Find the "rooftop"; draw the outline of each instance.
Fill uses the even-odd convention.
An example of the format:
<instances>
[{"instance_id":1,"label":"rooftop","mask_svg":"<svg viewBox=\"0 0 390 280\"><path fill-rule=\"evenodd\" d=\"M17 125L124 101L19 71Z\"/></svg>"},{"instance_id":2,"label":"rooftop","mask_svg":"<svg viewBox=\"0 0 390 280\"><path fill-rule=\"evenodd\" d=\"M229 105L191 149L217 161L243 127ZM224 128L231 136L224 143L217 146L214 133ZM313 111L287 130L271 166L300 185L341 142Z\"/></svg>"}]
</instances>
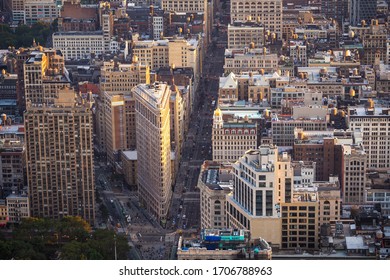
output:
<instances>
[{"instance_id":1,"label":"rooftop","mask_svg":"<svg viewBox=\"0 0 390 280\"><path fill-rule=\"evenodd\" d=\"M101 36L103 35L103 31L99 30L97 31L73 31L61 32L57 32L53 33L53 37L66 36Z\"/></svg>"},{"instance_id":2,"label":"rooftop","mask_svg":"<svg viewBox=\"0 0 390 280\"><path fill-rule=\"evenodd\" d=\"M363 236L347 236L346 238L345 236L347 250L368 250L368 247L364 242Z\"/></svg>"},{"instance_id":3,"label":"rooftop","mask_svg":"<svg viewBox=\"0 0 390 280\"><path fill-rule=\"evenodd\" d=\"M214 190L221 190L232 191L232 184L233 174L231 173L232 169L230 165L223 165L223 164L211 161L205 161L202 166L202 170L200 174L202 180L209 189Z\"/></svg>"},{"instance_id":4,"label":"rooftop","mask_svg":"<svg viewBox=\"0 0 390 280\"><path fill-rule=\"evenodd\" d=\"M17 101L14 99L0 99L0 106L17 106Z\"/></svg>"},{"instance_id":5,"label":"rooftop","mask_svg":"<svg viewBox=\"0 0 390 280\"><path fill-rule=\"evenodd\" d=\"M165 83L162 83L156 82L153 84L140 84L134 88L135 90L136 95L139 95L153 107L155 108L159 108L160 106L164 106L166 101L168 100L169 94L165 94L170 91L170 87Z\"/></svg>"},{"instance_id":6,"label":"rooftop","mask_svg":"<svg viewBox=\"0 0 390 280\"><path fill-rule=\"evenodd\" d=\"M253 21L244 21L246 22L240 21L236 21L231 25L232 24L228 24L228 29L231 28L264 28L264 26L263 25Z\"/></svg>"},{"instance_id":7,"label":"rooftop","mask_svg":"<svg viewBox=\"0 0 390 280\"><path fill-rule=\"evenodd\" d=\"M9 126L0 126L0 135L9 134L19 134L24 135L24 126L22 125L13 125Z\"/></svg>"},{"instance_id":8,"label":"rooftop","mask_svg":"<svg viewBox=\"0 0 390 280\"><path fill-rule=\"evenodd\" d=\"M125 159L135 161L137 160L137 151L135 150L131 150L133 151L122 151L123 155L127 158Z\"/></svg>"},{"instance_id":9,"label":"rooftop","mask_svg":"<svg viewBox=\"0 0 390 280\"><path fill-rule=\"evenodd\" d=\"M236 121L238 122L233 121L223 122L223 128L255 128L257 127L256 123L253 123L245 121Z\"/></svg>"},{"instance_id":10,"label":"rooftop","mask_svg":"<svg viewBox=\"0 0 390 280\"><path fill-rule=\"evenodd\" d=\"M390 118L390 108L384 107L375 106L370 108L368 107L349 107L349 116L351 120L351 122L354 118L361 117L373 117Z\"/></svg>"},{"instance_id":11,"label":"rooftop","mask_svg":"<svg viewBox=\"0 0 390 280\"><path fill-rule=\"evenodd\" d=\"M237 82L236 75L232 72L226 77L220 77L219 80L219 88L222 89L233 89L237 88Z\"/></svg>"},{"instance_id":12,"label":"rooftop","mask_svg":"<svg viewBox=\"0 0 390 280\"><path fill-rule=\"evenodd\" d=\"M241 253L242 258L257 258L253 255L264 255L269 258L272 251L271 246L262 238L251 239L250 232L246 230L238 229L203 229L201 233L200 239L189 239L185 240L181 236L178 245L178 253L183 254L190 253L193 249L195 254L207 253L207 251L222 251L221 254L237 254ZM246 256L248 253L253 257Z\"/></svg>"},{"instance_id":13,"label":"rooftop","mask_svg":"<svg viewBox=\"0 0 390 280\"><path fill-rule=\"evenodd\" d=\"M309 188L304 187L300 187L298 188L294 188L292 202L316 202L318 201L318 197L317 188L313 187Z\"/></svg>"}]
</instances>

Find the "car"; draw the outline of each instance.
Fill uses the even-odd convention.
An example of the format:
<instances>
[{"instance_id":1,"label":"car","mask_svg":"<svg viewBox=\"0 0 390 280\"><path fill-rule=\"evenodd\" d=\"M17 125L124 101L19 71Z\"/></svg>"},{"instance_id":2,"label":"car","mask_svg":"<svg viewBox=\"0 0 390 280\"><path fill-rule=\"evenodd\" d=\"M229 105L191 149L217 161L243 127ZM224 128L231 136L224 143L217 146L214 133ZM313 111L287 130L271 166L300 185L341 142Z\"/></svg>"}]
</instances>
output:
<instances>
[{"instance_id":1,"label":"car","mask_svg":"<svg viewBox=\"0 0 390 280\"><path fill-rule=\"evenodd\" d=\"M182 217L184 220L186 217L186 215L184 213Z\"/></svg>"}]
</instances>

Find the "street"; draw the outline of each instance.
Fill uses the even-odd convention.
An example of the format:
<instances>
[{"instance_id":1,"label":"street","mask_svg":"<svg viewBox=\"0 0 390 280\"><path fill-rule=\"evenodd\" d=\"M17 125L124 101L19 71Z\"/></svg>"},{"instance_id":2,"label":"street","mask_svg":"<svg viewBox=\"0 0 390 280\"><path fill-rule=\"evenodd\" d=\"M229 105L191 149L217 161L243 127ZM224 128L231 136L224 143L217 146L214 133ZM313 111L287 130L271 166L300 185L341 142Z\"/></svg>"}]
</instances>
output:
<instances>
[{"instance_id":1,"label":"street","mask_svg":"<svg viewBox=\"0 0 390 280\"><path fill-rule=\"evenodd\" d=\"M199 231L200 227L200 203L199 192L197 185L200 169L204 161L212 159L212 145L211 141L213 117L213 113L215 109L218 95L219 79L223 72L224 56L224 49L210 46L204 59L202 79L199 88L199 101L195 106L195 110L191 116L190 127L183 144L183 152L175 187L171 210L171 218L168 227L173 229L177 228L183 232L194 233ZM215 33L213 38L217 37Z\"/></svg>"}]
</instances>

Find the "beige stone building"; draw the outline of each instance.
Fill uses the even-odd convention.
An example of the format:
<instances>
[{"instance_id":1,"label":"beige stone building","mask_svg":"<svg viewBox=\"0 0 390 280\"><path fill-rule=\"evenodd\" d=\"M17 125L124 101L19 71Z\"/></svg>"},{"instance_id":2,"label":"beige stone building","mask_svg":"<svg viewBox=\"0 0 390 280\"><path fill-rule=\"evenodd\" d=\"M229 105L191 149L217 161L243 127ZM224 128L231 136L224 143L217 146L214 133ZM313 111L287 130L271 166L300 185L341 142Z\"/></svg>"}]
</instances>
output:
<instances>
[{"instance_id":1,"label":"beige stone building","mask_svg":"<svg viewBox=\"0 0 390 280\"><path fill-rule=\"evenodd\" d=\"M33 51L23 66L24 72L24 78L25 98L26 102L30 102L39 104L46 103L46 104L54 102L58 95L58 91L63 88L70 86L70 82L67 70L66 70L62 54L52 49L44 49L41 47L37 47L36 52Z\"/></svg>"},{"instance_id":2,"label":"beige stone building","mask_svg":"<svg viewBox=\"0 0 390 280\"><path fill-rule=\"evenodd\" d=\"M101 68L100 87L102 92L106 92L110 94L116 94L128 92L135 86L142 83L146 84L150 84L150 71L149 67L138 63L138 58L135 58L133 63L129 64L115 63L114 61L104 61Z\"/></svg>"},{"instance_id":3,"label":"beige stone building","mask_svg":"<svg viewBox=\"0 0 390 280\"><path fill-rule=\"evenodd\" d=\"M281 203L282 227L282 249L295 249L299 248L303 250L313 250L318 249L318 194L315 189L310 190L305 188L295 188L291 202L287 203Z\"/></svg>"},{"instance_id":4,"label":"beige stone building","mask_svg":"<svg viewBox=\"0 0 390 280\"><path fill-rule=\"evenodd\" d=\"M300 81L295 82L300 82L306 85L308 89L321 92L323 97L334 97L338 95L344 91L344 86L342 82L338 76L337 69L334 67L311 67L298 67L298 74Z\"/></svg>"},{"instance_id":5,"label":"beige stone building","mask_svg":"<svg viewBox=\"0 0 390 280\"><path fill-rule=\"evenodd\" d=\"M220 77L219 79L219 83L218 102L221 103L233 103L239 100L238 91L238 81L236 77L232 71L227 77Z\"/></svg>"},{"instance_id":6,"label":"beige stone building","mask_svg":"<svg viewBox=\"0 0 390 280\"><path fill-rule=\"evenodd\" d=\"M273 73L267 74L260 72L250 72L238 74L231 72L228 76L219 78L219 91L218 104L227 104L232 103L238 100L247 100L253 103L258 103L269 100L271 91L271 88L283 88L290 83L290 78L287 76L282 76L275 72Z\"/></svg>"},{"instance_id":7,"label":"beige stone building","mask_svg":"<svg viewBox=\"0 0 390 280\"><path fill-rule=\"evenodd\" d=\"M137 163L138 172L137 176L139 197L142 204L150 213L163 223L167 217L172 194L171 159L170 118L170 99L171 91L167 84L154 83L150 85L141 84L132 89L136 102L136 133L138 158Z\"/></svg>"},{"instance_id":8,"label":"beige stone building","mask_svg":"<svg viewBox=\"0 0 390 280\"><path fill-rule=\"evenodd\" d=\"M262 73L261 69L259 73L246 73L237 77L238 81L239 93L240 99L244 99L249 101L258 103L264 101L269 101L271 94L271 88L283 88L290 83L290 77L287 75L280 75L282 73L274 72L267 74Z\"/></svg>"},{"instance_id":9,"label":"beige stone building","mask_svg":"<svg viewBox=\"0 0 390 280\"><path fill-rule=\"evenodd\" d=\"M224 69L224 73L228 74L232 72L236 74L241 74L247 72L259 72L263 71L266 73L272 73L278 70L278 65L279 59L277 54L271 53L264 49L239 49L235 50L231 49L226 49L225 52Z\"/></svg>"},{"instance_id":10,"label":"beige stone building","mask_svg":"<svg viewBox=\"0 0 390 280\"><path fill-rule=\"evenodd\" d=\"M222 163L229 162L234 162L240 158L247 150L255 149L257 145L257 124L248 119L223 119L223 112L218 108L214 111L212 134L212 149L213 161Z\"/></svg>"},{"instance_id":11,"label":"beige stone building","mask_svg":"<svg viewBox=\"0 0 390 280\"><path fill-rule=\"evenodd\" d=\"M54 21L59 15L59 9L57 8L57 4L55 0L24 0L25 17L24 22L25 24L29 25L33 24L37 22L46 22L50 23Z\"/></svg>"},{"instance_id":12,"label":"beige stone building","mask_svg":"<svg viewBox=\"0 0 390 280\"><path fill-rule=\"evenodd\" d=\"M169 60L169 56L168 39L163 40L145 41L135 41L133 49L133 56L136 56L140 64L149 66L151 70L158 69L158 68L170 66Z\"/></svg>"},{"instance_id":13,"label":"beige stone building","mask_svg":"<svg viewBox=\"0 0 390 280\"><path fill-rule=\"evenodd\" d=\"M342 174L343 176L342 180L343 184L343 204L363 204L364 202L366 188L367 182L366 174L367 170L367 155L362 145L354 145L356 146L348 145L343 145L343 170Z\"/></svg>"},{"instance_id":14,"label":"beige stone building","mask_svg":"<svg viewBox=\"0 0 390 280\"><path fill-rule=\"evenodd\" d=\"M71 31L67 32L56 32L52 34L53 47L60 50L64 55L65 60L77 59L87 59L94 55L95 56L99 56L110 50L105 47L110 42L105 42L105 38L102 31Z\"/></svg>"},{"instance_id":15,"label":"beige stone building","mask_svg":"<svg viewBox=\"0 0 390 280\"><path fill-rule=\"evenodd\" d=\"M227 228L226 219L226 195L232 191L232 178L233 178L231 166L225 166L219 163L211 161L205 161L201 167L201 171L199 177L197 187L200 191L201 227L202 229L209 228L222 229Z\"/></svg>"},{"instance_id":16,"label":"beige stone building","mask_svg":"<svg viewBox=\"0 0 390 280\"><path fill-rule=\"evenodd\" d=\"M341 197L341 191L340 184L337 177L333 177L327 182L316 182L313 186L317 187L318 193L319 202L318 211L319 215L318 216L318 229L320 230L321 225L325 224L329 224L336 221L339 221L341 217L341 207L343 201Z\"/></svg>"},{"instance_id":17,"label":"beige stone building","mask_svg":"<svg viewBox=\"0 0 390 280\"><path fill-rule=\"evenodd\" d=\"M184 12L202 12L206 11L207 7L207 0L185 0L187 1L179 0L161 0L161 5L162 9L167 11Z\"/></svg>"},{"instance_id":18,"label":"beige stone building","mask_svg":"<svg viewBox=\"0 0 390 280\"><path fill-rule=\"evenodd\" d=\"M200 38L193 38L186 40L182 38L173 39L169 40L168 45L168 51L169 65L165 66L184 67L192 67L194 71L195 79L197 82L201 74L202 68L202 59L201 42Z\"/></svg>"},{"instance_id":19,"label":"beige stone building","mask_svg":"<svg viewBox=\"0 0 390 280\"><path fill-rule=\"evenodd\" d=\"M228 49L236 49L248 47L260 48L263 47L264 43L265 35L265 27L255 22L236 22L233 24L228 26Z\"/></svg>"},{"instance_id":20,"label":"beige stone building","mask_svg":"<svg viewBox=\"0 0 390 280\"><path fill-rule=\"evenodd\" d=\"M76 95L72 89L68 88L69 84L68 72L65 68L63 55L56 50L37 47L36 51L32 52L24 64L24 84L26 100L26 110L24 116L26 155L26 169L30 203L31 215L35 217L42 217L59 218L70 215L82 217L93 225L95 216L94 201L93 137L92 132L93 128L91 107L93 102L91 95L86 98Z\"/></svg>"},{"instance_id":21,"label":"beige stone building","mask_svg":"<svg viewBox=\"0 0 390 280\"><path fill-rule=\"evenodd\" d=\"M390 120L390 109L384 107L376 106L370 98L365 105L361 107L349 107L348 115L349 125L352 131L359 129L363 132L363 143L364 149L367 154L367 169L377 169L388 170L390 167L390 151L389 138L390 128L389 124Z\"/></svg>"},{"instance_id":22,"label":"beige stone building","mask_svg":"<svg viewBox=\"0 0 390 280\"><path fill-rule=\"evenodd\" d=\"M25 16L25 11L24 6L25 0L6 0L4 1L3 1L5 9L12 13L12 20L24 22Z\"/></svg>"},{"instance_id":23,"label":"beige stone building","mask_svg":"<svg viewBox=\"0 0 390 280\"><path fill-rule=\"evenodd\" d=\"M136 41L133 50L133 55L138 58L139 63L149 66L151 70L154 70L162 67L166 67L170 66L175 67L192 67L194 71L195 79L198 80L202 66L201 61L202 61L201 44L199 39L195 38L188 40L179 37L175 39L167 39L151 41Z\"/></svg>"},{"instance_id":24,"label":"beige stone building","mask_svg":"<svg viewBox=\"0 0 390 280\"><path fill-rule=\"evenodd\" d=\"M233 164L234 173L233 186L233 193L227 197L227 222L229 227L246 229L250 231L253 238L261 237L272 243L274 247L281 247L282 243L282 220L280 216L280 204L291 201L293 182L293 171L289 157L286 152L279 156L277 147L272 145L261 145L259 149L247 151L237 162Z\"/></svg>"},{"instance_id":25,"label":"beige stone building","mask_svg":"<svg viewBox=\"0 0 390 280\"><path fill-rule=\"evenodd\" d=\"M283 19L282 0L250 0L246 1L238 0L231 0L230 9L231 23L234 23L236 21L255 20L263 24L265 28L276 34L277 38L280 39L282 38L282 33Z\"/></svg>"},{"instance_id":26,"label":"beige stone building","mask_svg":"<svg viewBox=\"0 0 390 280\"><path fill-rule=\"evenodd\" d=\"M100 56L106 53L111 53L117 51L119 48L118 42L115 41L113 37L114 31L113 29L114 25L114 16L112 11L108 2L100 2L98 9L98 15L100 27L100 30L96 31L73 31L63 32L63 31L52 33L53 47L62 51L66 60L77 59L88 59Z\"/></svg>"},{"instance_id":27,"label":"beige stone building","mask_svg":"<svg viewBox=\"0 0 390 280\"><path fill-rule=\"evenodd\" d=\"M305 195L299 199L300 190L303 195L307 190L310 197L310 192L316 196L317 196L318 208L318 224L317 227L319 232L322 225L334 223L340 220L342 199L341 194L341 188L339 180L337 176L329 176L329 181L315 181L315 169L316 163L311 161L304 162L305 161L294 162L294 195L298 194L299 200L306 199Z\"/></svg>"}]
</instances>

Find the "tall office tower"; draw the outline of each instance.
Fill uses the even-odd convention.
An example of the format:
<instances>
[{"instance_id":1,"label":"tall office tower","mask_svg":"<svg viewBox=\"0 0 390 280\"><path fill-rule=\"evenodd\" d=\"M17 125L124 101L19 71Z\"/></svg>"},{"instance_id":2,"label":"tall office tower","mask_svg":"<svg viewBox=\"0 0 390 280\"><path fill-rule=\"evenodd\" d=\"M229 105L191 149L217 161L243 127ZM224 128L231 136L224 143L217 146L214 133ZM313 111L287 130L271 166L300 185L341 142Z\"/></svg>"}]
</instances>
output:
<instances>
[{"instance_id":1,"label":"tall office tower","mask_svg":"<svg viewBox=\"0 0 390 280\"><path fill-rule=\"evenodd\" d=\"M96 125L97 129L96 133L97 135L97 142L99 146L99 151L107 154L107 161L111 164L119 160L120 151L129 149L127 134L127 129L135 130L134 121L132 126L127 117L127 112L125 104L126 100L131 98L131 93L123 94L111 94L104 92L101 96L101 100L98 105L96 111L99 120ZM131 148L135 149L135 140L134 142ZM134 118L134 110L133 112L133 120Z\"/></svg>"},{"instance_id":2,"label":"tall office tower","mask_svg":"<svg viewBox=\"0 0 390 280\"><path fill-rule=\"evenodd\" d=\"M24 79L25 97L26 103L30 102L33 104L52 104L58 96L58 91L63 88L71 86L67 71L64 64L64 59L61 52L51 49L44 49L38 46L37 50L30 53L28 58L25 62L23 67L24 71Z\"/></svg>"},{"instance_id":3,"label":"tall office tower","mask_svg":"<svg viewBox=\"0 0 390 280\"><path fill-rule=\"evenodd\" d=\"M26 61L23 66L24 72L24 82L26 106L25 119L26 167L32 216L58 218L69 215L79 215L93 224L95 216L94 209L94 183L92 129L91 97L87 102L80 97L75 97L74 91L69 88L69 81L68 74L64 66L64 60L61 52L54 50L47 50L39 47L34 51L30 52Z\"/></svg>"},{"instance_id":4,"label":"tall office tower","mask_svg":"<svg viewBox=\"0 0 390 280\"><path fill-rule=\"evenodd\" d=\"M372 19L376 18L377 1L375 0L350 0L350 23L355 26L360 23L363 19L367 22L371 21Z\"/></svg>"},{"instance_id":5,"label":"tall office tower","mask_svg":"<svg viewBox=\"0 0 390 280\"><path fill-rule=\"evenodd\" d=\"M342 166L343 199L343 204L363 204L366 189L367 179L367 156L361 143L358 145L343 145Z\"/></svg>"},{"instance_id":6,"label":"tall office tower","mask_svg":"<svg viewBox=\"0 0 390 280\"><path fill-rule=\"evenodd\" d=\"M138 172L137 176L138 180L138 188L140 200L150 213L160 220L163 224L167 216L170 202L172 195L171 158L170 119L170 98L171 92L170 87L166 84L155 83L150 85L140 84L132 89L136 102L136 135L138 158Z\"/></svg>"},{"instance_id":7,"label":"tall office tower","mask_svg":"<svg viewBox=\"0 0 390 280\"><path fill-rule=\"evenodd\" d=\"M389 170L390 166L390 109L379 105L375 107L374 101L370 99L364 107L349 107L348 117L351 130L361 129L363 133L363 145L368 158L367 161L367 169Z\"/></svg>"},{"instance_id":8,"label":"tall office tower","mask_svg":"<svg viewBox=\"0 0 390 280\"><path fill-rule=\"evenodd\" d=\"M279 156L277 147L272 145L261 145L259 149L247 151L233 166L233 195L227 196L227 226L230 227L250 230L252 236L262 237L276 246L280 246L282 241L281 233L282 233L280 210L280 204L287 202L291 202L292 192L293 170L289 156L285 153Z\"/></svg>"},{"instance_id":9,"label":"tall office tower","mask_svg":"<svg viewBox=\"0 0 390 280\"><path fill-rule=\"evenodd\" d=\"M110 47L110 43L112 35L113 37L114 18L113 13L110 7L110 3L108 2L101 2L99 5L100 25L101 28L103 33L104 47L107 51Z\"/></svg>"},{"instance_id":10,"label":"tall office tower","mask_svg":"<svg viewBox=\"0 0 390 280\"><path fill-rule=\"evenodd\" d=\"M80 216L90 223L94 224L95 214L93 147L92 101L90 96L87 101L80 96L76 96L73 89L65 88L58 91L57 96L49 103L27 102L27 109L24 116L26 152L26 168L30 202L31 216L36 217L60 218L67 216Z\"/></svg>"},{"instance_id":11,"label":"tall office tower","mask_svg":"<svg viewBox=\"0 0 390 280\"><path fill-rule=\"evenodd\" d=\"M363 64L366 65L373 65L379 67L381 61L386 61L387 45L389 41L388 38L387 30L384 25L379 25L377 20L372 20L368 33L367 31L363 36L363 45L364 49Z\"/></svg>"},{"instance_id":12,"label":"tall office tower","mask_svg":"<svg viewBox=\"0 0 390 280\"><path fill-rule=\"evenodd\" d=\"M277 35L277 39L281 40L282 36L282 28L283 22L282 17L283 13L282 6L282 0L251 0L247 1L237 0L231 0L230 10L231 20L231 24L238 21L254 20L264 25L265 29L269 30Z\"/></svg>"},{"instance_id":13,"label":"tall office tower","mask_svg":"<svg viewBox=\"0 0 390 280\"><path fill-rule=\"evenodd\" d=\"M321 13L323 14L329 19L331 18L336 20L338 23L340 27L341 27L344 20L349 17L348 6L349 0L322 0L321 3Z\"/></svg>"}]
</instances>

